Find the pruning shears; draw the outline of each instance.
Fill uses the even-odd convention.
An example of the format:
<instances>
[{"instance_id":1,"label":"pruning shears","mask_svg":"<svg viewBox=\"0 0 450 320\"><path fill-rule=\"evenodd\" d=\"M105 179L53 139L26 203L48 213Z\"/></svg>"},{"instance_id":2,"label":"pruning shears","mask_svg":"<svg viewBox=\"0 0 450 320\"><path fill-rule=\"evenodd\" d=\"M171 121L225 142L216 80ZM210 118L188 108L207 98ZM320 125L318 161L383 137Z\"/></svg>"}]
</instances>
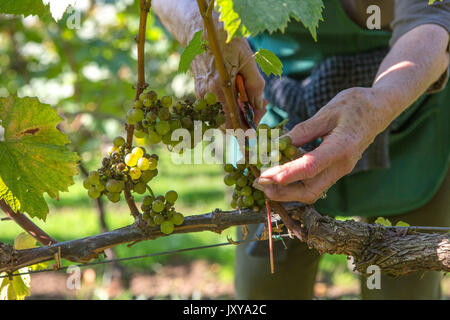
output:
<instances>
[{"instance_id":1,"label":"pruning shears","mask_svg":"<svg viewBox=\"0 0 450 320\"><path fill-rule=\"evenodd\" d=\"M237 74L236 79L236 86L239 93L239 97L244 106L244 110L243 111L245 119L249 126L251 126L256 131L256 127L254 123L254 113L253 109L249 103L244 83L244 80L241 74Z\"/></svg>"}]
</instances>

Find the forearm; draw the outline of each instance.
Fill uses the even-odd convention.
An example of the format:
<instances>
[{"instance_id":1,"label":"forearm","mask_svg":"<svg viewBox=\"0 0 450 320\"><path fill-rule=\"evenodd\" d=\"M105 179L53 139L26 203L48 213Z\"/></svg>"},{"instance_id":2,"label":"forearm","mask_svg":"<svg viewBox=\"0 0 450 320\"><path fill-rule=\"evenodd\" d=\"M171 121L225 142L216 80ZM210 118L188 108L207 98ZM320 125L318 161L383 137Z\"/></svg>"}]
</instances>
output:
<instances>
[{"instance_id":1,"label":"forearm","mask_svg":"<svg viewBox=\"0 0 450 320\"><path fill-rule=\"evenodd\" d=\"M448 67L449 59L449 54L447 50L449 39L449 34L445 29L437 25L428 24L417 27L405 34L397 41L381 64L373 85L372 90L376 97L376 100L386 115L387 125L424 93L445 71Z\"/></svg>"},{"instance_id":2,"label":"forearm","mask_svg":"<svg viewBox=\"0 0 450 320\"><path fill-rule=\"evenodd\" d=\"M164 26L176 39L184 48L191 39L189 37L202 28L203 24L197 4L195 0L152 0L152 7L154 11ZM186 32L179 32L180 29L186 29Z\"/></svg>"}]
</instances>

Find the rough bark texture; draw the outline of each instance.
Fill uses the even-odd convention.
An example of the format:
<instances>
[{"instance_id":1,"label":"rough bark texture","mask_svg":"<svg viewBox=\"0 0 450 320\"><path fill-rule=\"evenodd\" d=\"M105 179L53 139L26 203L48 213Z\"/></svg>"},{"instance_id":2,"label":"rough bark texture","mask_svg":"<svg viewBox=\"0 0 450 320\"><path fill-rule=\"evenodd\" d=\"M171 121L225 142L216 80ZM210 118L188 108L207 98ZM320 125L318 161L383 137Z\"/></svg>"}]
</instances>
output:
<instances>
[{"instance_id":1,"label":"rough bark texture","mask_svg":"<svg viewBox=\"0 0 450 320\"><path fill-rule=\"evenodd\" d=\"M302 239L311 247L322 253L343 254L354 257L355 269L364 273L369 265L378 265L384 273L395 276L408 274L417 271L435 270L450 272L450 234L409 232L385 227L380 225L372 225L351 220L345 221L340 221L321 215L311 207L291 204L285 206L287 211L293 218L302 234ZM62 258L68 259L72 261L87 262L95 258L106 249L120 244L159 238L166 235L161 233L158 228L151 228L145 233L134 224L123 228L86 238L63 242L48 246L25 250L14 250L11 246L0 243L0 272L13 271L28 265L53 259L60 247ZM226 212L218 210L210 213L187 217L182 225L175 228L174 233L185 233L205 231L220 232L232 226L261 223L266 221L266 215L263 210L259 212L245 211L232 211Z\"/></svg>"}]
</instances>

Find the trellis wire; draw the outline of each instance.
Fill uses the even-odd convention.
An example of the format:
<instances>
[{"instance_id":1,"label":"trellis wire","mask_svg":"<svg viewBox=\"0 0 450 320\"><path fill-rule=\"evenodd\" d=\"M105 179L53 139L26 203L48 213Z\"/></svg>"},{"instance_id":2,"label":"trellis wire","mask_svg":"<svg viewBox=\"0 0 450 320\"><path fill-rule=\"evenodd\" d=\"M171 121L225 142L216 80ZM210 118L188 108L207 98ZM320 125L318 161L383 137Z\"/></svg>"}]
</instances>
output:
<instances>
[{"instance_id":1,"label":"trellis wire","mask_svg":"<svg viewBox=\"0 0 450 320\"><path fill-rule=\"evenodd\" d=\"M98 261L84 264L71 265L65 266L59 268L51 269L34 270L26 272L18 273L9 273L5 275L1 275L0 279L5 278L10 278L16 276L47 272L53 272L57 271L64 270L72 266L81 267L85 267L89 266L100 265L117 262L133 260L157 256L166 255L184 252L223 246L232 245L240 245L240 244L258 241L265 241L268 239L259 239L255 239L243 240L233 241L233 240L226 242L209 245L200 246L188 248L172 250L148 254L129 257ZM290 234L281 234L279 235L273 235L273 240L281 240L285 237L290 237Z\"/></svg>"}]
</instances>

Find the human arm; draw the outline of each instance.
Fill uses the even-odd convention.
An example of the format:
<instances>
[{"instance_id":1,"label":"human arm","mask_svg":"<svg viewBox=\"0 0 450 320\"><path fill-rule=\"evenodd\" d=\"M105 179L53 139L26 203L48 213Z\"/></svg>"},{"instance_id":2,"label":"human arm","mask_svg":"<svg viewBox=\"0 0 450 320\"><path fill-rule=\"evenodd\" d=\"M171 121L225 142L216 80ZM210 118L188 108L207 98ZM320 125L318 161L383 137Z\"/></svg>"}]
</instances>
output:
<instances>
[{"instance_id":1,"label":"human arm","mask_svg":"<svg viewBox=\"0 0 450 320\"><path fill-rule=\"evenodd\" d=\"M313 117L297 125L289 134L297 147L322 136L323 141L318 148L298 159L281 166L272 168L262 173L255 186L263 190L269 198L281 201L300 201L306 203L313 203L340 178L351 171L363 152L370 144L378 133L382 131L403 111L408 107L434 83L444 72L448 66L449 55L447 50L449 41L449 32L444 28L435 24L422 24L403 34L395 43L381 64L372 88L352 88L342 91Z\"/></svg>"}]
</instances>

